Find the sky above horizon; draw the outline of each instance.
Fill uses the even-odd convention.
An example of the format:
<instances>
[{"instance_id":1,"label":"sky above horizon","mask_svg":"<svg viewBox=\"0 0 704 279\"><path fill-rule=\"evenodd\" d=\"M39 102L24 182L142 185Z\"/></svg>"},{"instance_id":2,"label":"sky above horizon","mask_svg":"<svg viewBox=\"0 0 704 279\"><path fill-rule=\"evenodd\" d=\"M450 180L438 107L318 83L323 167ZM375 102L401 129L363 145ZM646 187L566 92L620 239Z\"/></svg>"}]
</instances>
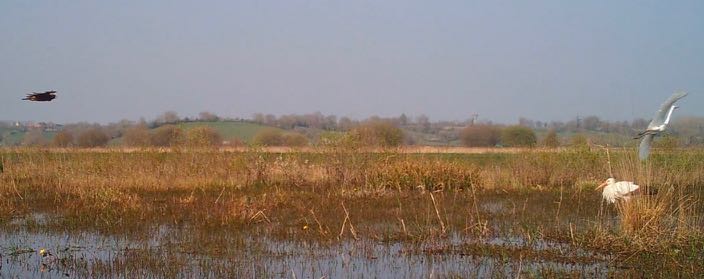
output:
<instances>
[{"instance_id":1,"label":"sky above horizon","mask_svg":"<svg viewBox=\"0 0 704 279\"><path fill-rule=\"evenodd\" d=\"M0 120L51 121L61 123L85 121L106 123L126 119L153 118L166 111L175 111L182 116L194 116L205 110L226 117L251 117L253 113L292 114L319 112L360 119L371 116L426 115L432 120L465 120L475 113L482 119L513 124L521 117L544 121L564 121L593 114L607 120L628 120L651 117L660 104L678 89L691 93L681 101L677 115L704 116L704 1L418 1L410 0L312 1L251 1L0 1ZM48 103L22 102L25 92L58 90L57 99Z\"/></svg>"}]
</instances>

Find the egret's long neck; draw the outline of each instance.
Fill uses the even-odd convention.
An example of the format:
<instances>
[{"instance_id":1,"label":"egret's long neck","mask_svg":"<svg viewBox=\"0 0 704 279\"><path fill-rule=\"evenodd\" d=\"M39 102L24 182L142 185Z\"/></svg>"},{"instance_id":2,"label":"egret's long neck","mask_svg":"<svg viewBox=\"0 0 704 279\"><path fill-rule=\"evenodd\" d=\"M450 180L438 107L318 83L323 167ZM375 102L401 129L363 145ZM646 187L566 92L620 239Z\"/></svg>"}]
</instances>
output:
<instances>
[{"instance_id":1,"label":"egret's long neck","mask_svg":"<svg viewBox=\"0 0 704 279\"><path fill-rule=\"evenodd\" d=\"M668 114L664 122L665 126L666 125L669 123L671 116L673 112L676 107L676 105L675 107L674 105L670 107Z\"/></svg>"}]
</instances>

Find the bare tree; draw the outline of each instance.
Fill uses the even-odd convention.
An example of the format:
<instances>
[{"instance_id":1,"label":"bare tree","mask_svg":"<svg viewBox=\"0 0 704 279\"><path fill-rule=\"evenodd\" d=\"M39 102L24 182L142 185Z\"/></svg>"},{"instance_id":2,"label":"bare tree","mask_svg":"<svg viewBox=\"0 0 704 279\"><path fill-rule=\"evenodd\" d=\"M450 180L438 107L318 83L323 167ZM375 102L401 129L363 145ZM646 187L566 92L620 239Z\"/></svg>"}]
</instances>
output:
<instances>
[{"instance_id":1,"label":"bare tree","mask_svg":"<svg viewBox=\"0 0 704 279\"><path fill-rule=\"evenodd\" d=\"M104 146L109 142L109 137L103 132L101 128L97 127L94 128L90 128L84 131L79 134L77 139L77 143L79 147L87 147L87 148Z\"/></svg>"},{"instance_id":2,"label":"bare tree","mask_svg":"<svg viewBox=\"0 0 704 279\"><path fill-rule=\"evenodd\" d=\"M125 131L123 137L123 143L128 146L135 147L145 147L151 144L150 134L148 128L144 125L137 125L130 128Z\"/></svg>"},{"instance_id":3,"label":"bare tree","mask_svg":"<svg viewBox=\"0 0 704 279\"><path fill-rule=\"evenodd\" d=\"M517 125L504 128L501 133L501 143L507 146L520 147L531 147L535 146L536 142L536 136L533 130L527 127Z\"/></svg>"},{"instance_id":4,"label":"bare tree","mask_svg":"<svg viewBox=\"0 0 704 279\"><path fill-rule=\"evenodd\" d=\"M199 113L199 120L204 121L210 121L212 122L217 121L221 118L220 117L213 113L206 111L204 111Z\"/></svg>"},{"instance_id":5,"label":"bare tree","mask_svg":"<svg viewBox=\"0 0 704 279\"><path fill-rule=\"evenodd\" d=\"M74 139L73 134L66 130L64 130L57 133L52 140L52 145L58 147L68 147L72 145L73 145Z\"/></svg>"},{"instance_id":6,"label":"bare tree","mask_svg":"<svg viewBox=\"0 0 704 279\"><path fill-rule=\"evenodd\" d=\"M222 144L222 137L218 131L211 127L205 126L201 126L190 129L186 133L186 141L189 146L204 147L211 147L218 146Z\"/></svg>"},{"instance_id":7,"label":"bare tree","mask_svg":"<svg viewBox=\"0 0 704 279\"><path fill-rule=\"evenodd\" d=\"M560 144L557 135L556 131L554 129L550 129L547 134L545 139L543 141L543 145L547 147L553 147L551 148L558 147Z\"/></svg>"},{"instance_id":8,"label":"bare tree","mask_svg":"<svg viewBox=\"0 0 704 279\"><path fill-rule=\"evenodd\" d=\"M159 124L170 124L178 122L180 118L179 117L177 113L173 111L168 111L161 114L163 115L158 116L155 122Z\"/></svg>"},{"instance_id":9,"label":"bare tree","mask_svg":"<svg viewBox=\"0 0 704 279\"><path fill-rule=\"evenodd\" d=\"M277 129L272 128L270 129L264 129L260 131L253 137L252 142L255 144L265 146L281 146L283 143L283 132Z\"/></svg>"},{"instance_id":10,"label":"bare tree","mask_svg":"<svg viewBox=\"0 0 704 279\"><path fill-rule=\"evenodd\" d=\"M151 144L155 146L166 147L179 145L183 140L183 131L175 125L165 125L160 127L155 130L151 137Z\"/></svg>"},{"instance_id":11,"label":"bare tree","mask_svg":"<svg viewBox=\"0 0 704 279\"><path fill-rule=\"evenodd\" d=\"M361 143L371 146L392 147L400 146L403 142L404 138L404 132L399 128L394 126L388 121L377 120L375 121L368 121L358 126L349 132L359 139Z\"/></svg>"},{"instance_id":12,"label":"bare tree","mask_svg":"<svg viewBox=\"0 0 704 279\"><path fill-rule=\"evenodd\" d=\"M41 129L30 129L24 136L22 140L22 145L27 146L43 146L47 144L48 140L45 138Z\"/></svg>"},{"instance_id":13,"label":"bare tree","mask_svg":"<svg viewBox=\"0 0 704 279\"><path fill-rule=\"evenodd\" d=\"M460 137L462 141L465 146L476 147L490 147L494 146L499 143L500 137L500 132L499 128L491 125L485 124L477 124L468 126L461 131Z\"/></svg>"},{"instance_id":14,"label":"bare tree","mask_svg":"<svg viewBox=\"0 0 704 279\"><path fill-rule=\"evenodd\" d=\"M420 127L422 132L429 132L431 127L431 124L428 116L421 114L420 116L416 117L416 122L419 127Z\"/></svg>"},{"instance_id":15,"label":"bare tree","mask_svg":"<svg viewBox=\"0 0 704 279\"><path fill-rule=\"evenodd\" d=\"M293 132L295 133L287 133L283 134L282 140L282 144L285 146L296 147L306 146L310 143L309 142L308 138L302 134Z\"/></svg>"},{"instance_id":16,"label":"bare tree","mask_svg":"<svg viewBox=\"0 0 704 279\"><path fill-rule=\"evenodd\" d=\"M264 123L266 119L264 114L260 113L255 113L252 117L252 119L255 123L264 124Z\"/></svg>"}]
</instances>

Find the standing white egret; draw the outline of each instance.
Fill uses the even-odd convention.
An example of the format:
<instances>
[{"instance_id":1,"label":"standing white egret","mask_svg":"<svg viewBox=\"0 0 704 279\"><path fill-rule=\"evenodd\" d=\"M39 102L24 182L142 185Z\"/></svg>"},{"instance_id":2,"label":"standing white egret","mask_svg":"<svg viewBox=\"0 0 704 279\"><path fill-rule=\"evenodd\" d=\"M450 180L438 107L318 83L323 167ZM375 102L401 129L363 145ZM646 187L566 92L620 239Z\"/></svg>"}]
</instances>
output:
<instances>
[{"instance_id":1,"label":"standing white egret","mask_svg":"<svg viewBox=\"0 0 704 279\"><path fill-rule=\"evenodd\" d=\"M665 130L670 121L673 111L679 106L675 106L674 103L687 95L687 93L681 92L677 92L664 102L656 113L645 131L639 133L637 138L642 138L639 149L639 156L640 160L644 160L648 158L651 143L652 143L654 136Z\"/></svg>"},{"instance_id":2,"label":"standing white egret","mask_svg":"<svg viewBox=\"0 0 704 279\"><path fill-rule=\"evenodd\" d=\"M616 182L615 178L608 178L607 180L598 186L595 190L599 190L600 188L604 187L602 194L604 200L605 200L609 203L614 203L618 200L628 201L631 195L639 189L639 186L634 183L630 181L622 181Z\"/></svg>"}]
</instances>

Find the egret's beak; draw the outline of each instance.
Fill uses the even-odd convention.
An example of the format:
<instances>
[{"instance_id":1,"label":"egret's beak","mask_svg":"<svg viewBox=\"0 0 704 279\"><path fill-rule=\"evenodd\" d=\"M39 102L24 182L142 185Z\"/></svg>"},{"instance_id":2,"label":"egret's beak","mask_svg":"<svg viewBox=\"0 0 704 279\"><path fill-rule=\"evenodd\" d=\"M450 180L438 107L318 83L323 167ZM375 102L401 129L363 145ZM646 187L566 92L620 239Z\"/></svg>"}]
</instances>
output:
<instances>
[{"instance_id":1,"label":"egret's beak","mask_svg":"<svg viewBox=\"0 0 704 279\"><path fill-rule=\"evenodd\" d=\"M606 181L604 182L595 188L595 191L598 190L603 187L607 185L608 183L608 181Z\"/></svg>"}]
</instances>

